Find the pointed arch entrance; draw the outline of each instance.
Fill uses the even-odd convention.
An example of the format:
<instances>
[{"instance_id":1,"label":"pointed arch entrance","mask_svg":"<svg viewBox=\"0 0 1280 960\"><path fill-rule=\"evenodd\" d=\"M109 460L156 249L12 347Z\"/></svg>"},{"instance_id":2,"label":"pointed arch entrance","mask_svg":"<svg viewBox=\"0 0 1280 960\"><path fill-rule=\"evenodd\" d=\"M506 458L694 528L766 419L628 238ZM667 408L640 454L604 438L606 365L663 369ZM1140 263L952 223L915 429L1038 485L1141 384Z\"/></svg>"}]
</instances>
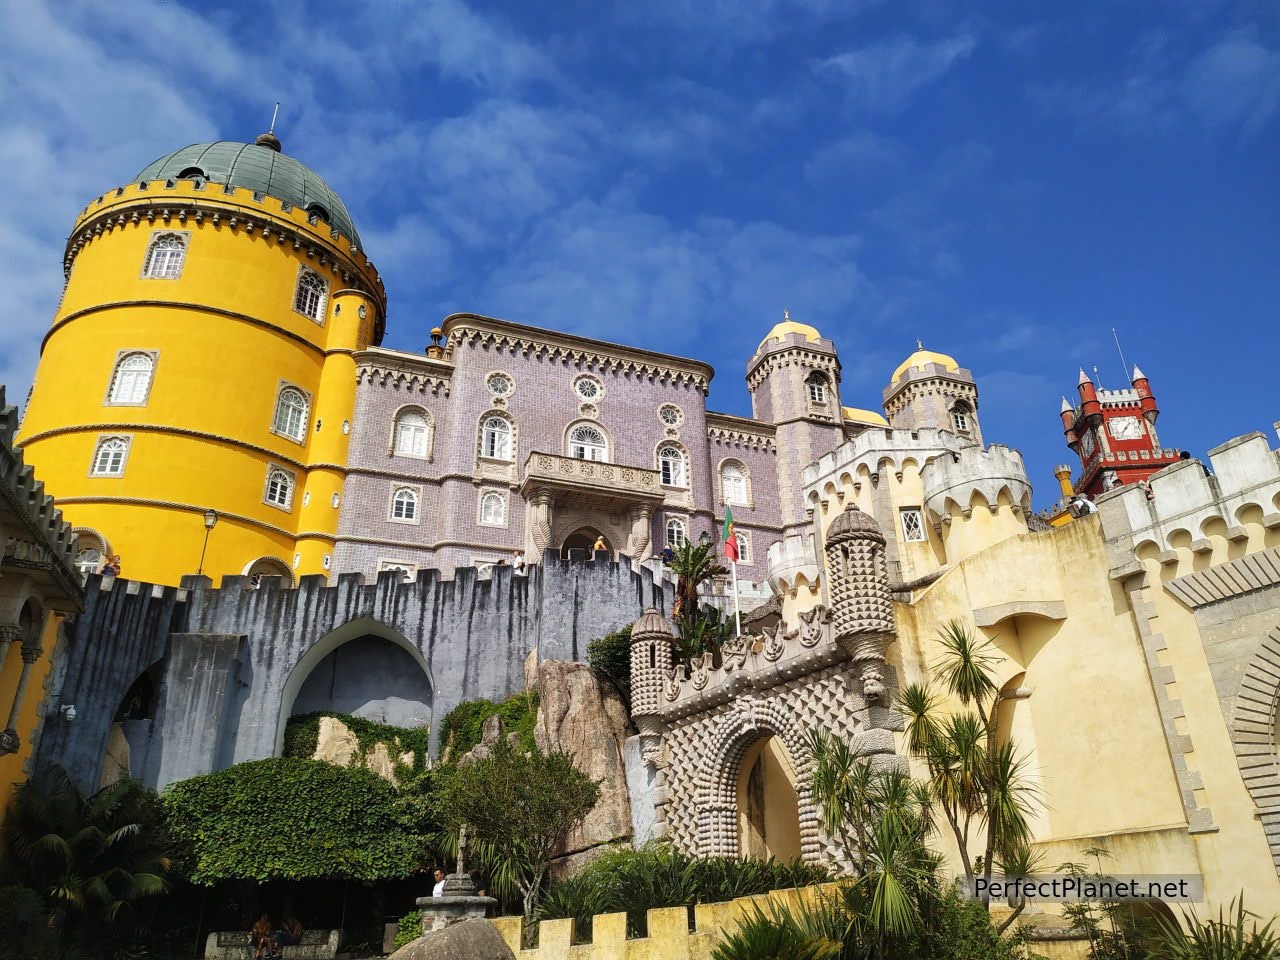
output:
<instances>
[{"instance_id":1,"label":"pointed arch entrance","mask_svg":"<svg viewBox=\"0 0 1280 960\"><path fill-rule=\"evenodd\" d=\"M283 687L274 751L277 756L283 751L285 729L291 715L324 711L352 714L396 726L411 727L430 726L435 688L428 663L420 650L397 630L373 618L363 617L349 622L329 632L307 650L290 672Z\"/></svg>"}]
</instances>

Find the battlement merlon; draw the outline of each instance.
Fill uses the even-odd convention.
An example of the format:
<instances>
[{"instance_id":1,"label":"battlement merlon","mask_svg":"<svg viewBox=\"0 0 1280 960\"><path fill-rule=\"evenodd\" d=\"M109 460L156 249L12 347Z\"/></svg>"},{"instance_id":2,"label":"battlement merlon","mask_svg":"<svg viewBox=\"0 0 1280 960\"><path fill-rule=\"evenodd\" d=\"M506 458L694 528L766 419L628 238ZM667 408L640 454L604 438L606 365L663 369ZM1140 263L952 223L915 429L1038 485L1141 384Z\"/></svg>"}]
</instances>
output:
<instances>
[{"instance_id":1,"label":"battlement merlon","mask_svg":"<svg viewBox=\"0 0 1280 960\"><path fill-rule=\"evenodd\" d=\"M978 448L974 441L948 430L925 428L915 430L888 428L871 428L805 467L801 475L806 497L829 481L836 482L843 473L855 476L860 465L872 476L877 475L886 460L896 472L900 472L904 463L910 459L920 465L945 453L954 453L969 447Z\"/></svg>"},{"instance_id":2,"label":"battlement merlon","mask_svg":"<svg viewBox=\"0 0 1280 960\"><path fill-rule=\"evenodd\" d=\"M967 517L975 493L982 498L991 512L995 513L1001 503L1001 495L1005 494L1014 513L1023 516L1030 514L1032 490L1020 451L999 444L993 444L983 450L975 446L960 450L948 457L937 457L927 462L921 470L926 511L946 523L957 511Z\"/></svg>"},{"instance_id":3,"label":"battlement merlon","mask_svg":"<svg viewBox=\"0 0 1280 960\"><path fill-rule=\"evenodd\" d=\"M1192 550L1207 545L1208 527L1216 519L1225 524L1225 536L1232 540L1248 537L1242 526L1243 516L1252 507L1260 510L1263 524L1270 528L1280 525L1280 451L1272 450L1263 432L1254 432L1231 440L1209 451L1209 467L1194 459L1180 461L1153 474L1149 480L1150 497L1142 485L1128 484L1099 496L1097 502L1113 570L1131 567L1136 550L1146 544L1153 544L1162 552L1172 549L1171 539L1180 532L1189 534Z\"/></svg>"}]
</instances>

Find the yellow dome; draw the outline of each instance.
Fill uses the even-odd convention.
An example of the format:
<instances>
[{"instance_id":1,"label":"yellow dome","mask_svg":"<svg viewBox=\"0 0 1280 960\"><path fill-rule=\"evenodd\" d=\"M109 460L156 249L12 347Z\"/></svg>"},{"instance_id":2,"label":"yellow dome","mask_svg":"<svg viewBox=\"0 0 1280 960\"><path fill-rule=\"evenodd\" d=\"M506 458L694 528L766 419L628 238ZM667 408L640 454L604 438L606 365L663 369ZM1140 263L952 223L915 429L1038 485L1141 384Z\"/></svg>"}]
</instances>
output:
<instances>
[{"instance_id":1,"label":"yellow dome","mask_svg":"<svg viewBox=\"0 0 1280 960\"><path fill-rule=\"evenodd\" d=\"M896 368L891 377L891 383L896 383L905 373L910 368L924 369L928 364L937 364L943 366L947 371L954 372L960 369L958 362L950 356L921 348L908 357L905 361Z\"/></svg>"},{"instance_id":2,"label":"yellow dome","mask_svg":"<svg viewBox=\"0 0 1280 960\"><path fill-rule=\"evenodd\" d=\"M842 414L844 419L849 421L866 424L888 427L888 422L883 415L872 410L850 407L842 407Z\"/></svg>"},{"instance_id":3,"label":"yellow dome","mask_svg":"<svg viewBox=\"0 0 1280 960\"><path fill-rule=\"evenodd\" d=\"M807 342L815 343L822 339L820 332L812 326L788 319L775 325L761 341L758 349L763 348L766 342L772 339L780 341L788 334L801 334Z\"/></svg>"}]
</instances>

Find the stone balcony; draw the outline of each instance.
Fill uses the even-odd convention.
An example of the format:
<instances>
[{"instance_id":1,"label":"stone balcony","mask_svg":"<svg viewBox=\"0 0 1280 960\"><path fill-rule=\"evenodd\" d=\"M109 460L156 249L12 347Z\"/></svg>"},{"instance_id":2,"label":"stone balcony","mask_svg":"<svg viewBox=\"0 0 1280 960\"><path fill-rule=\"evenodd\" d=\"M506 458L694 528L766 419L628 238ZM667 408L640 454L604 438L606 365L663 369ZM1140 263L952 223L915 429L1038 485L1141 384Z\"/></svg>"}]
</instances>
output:
<instances>
[{"instance_id":1,"label":"stone balcony","mask_svg":"<svg viewBox=\"0 0 1280 960\"><path fill-rule=\"evenodd\" d=\"M589 502L596 504L607 503L618 507L633 506L644 502L661 503L664 495L658 470L581 459L550 453L532 452L526 460L520 494L528 499L537 491L553 492L560 503Z\"/></svg>"}]
</instances>

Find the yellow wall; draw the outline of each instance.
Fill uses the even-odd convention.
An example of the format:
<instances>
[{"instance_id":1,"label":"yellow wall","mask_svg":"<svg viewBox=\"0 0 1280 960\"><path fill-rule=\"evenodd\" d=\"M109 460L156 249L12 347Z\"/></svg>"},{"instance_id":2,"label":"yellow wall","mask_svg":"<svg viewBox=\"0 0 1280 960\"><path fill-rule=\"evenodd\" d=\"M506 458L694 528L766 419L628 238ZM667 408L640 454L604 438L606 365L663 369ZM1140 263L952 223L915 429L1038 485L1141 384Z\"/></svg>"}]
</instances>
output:
<instances>
[{"instance_id":1,"label":"yellow wall","mask_svg":"<svg viewBox=\"0 0 1280 960\"><path fill-rule=\"evenodd\" d=\"M31 738L37 722L39 709L44 698L44 689L57 647L58 631L62 618L54 613L46 616L42 637L42 655L32 665L16 729L20 742L19 752L0 755L0 822L2 822L16 787L26 780L25 765L30 758L32 750ZM21 643L16 642L11 644L0 670L0 725L5 723L22 670Z\"/></svg>"},{"instance_id":2,"label":"yellow wall","mask_svg":"<svg viewBox=\"0 0 1280 960\"><path fill-rule=\"evenodd\" d=\"M374 269L296 211L285 214L271 197L259 202L243 189L229 195L213 184L200 191L182 180L172 189L159 182L102 197L85 212L75 232L106 217L198 202L206 216L113 225L76 252L66 291L43 350L21 435L25 453L71 523L99 531L122 558L123 576L171 585L197 569L204 535L203 513L211 507L221 516L210 537L203 571L214 578L242 572L257 557L274 556L291 566L300 553L295 575L323 573L339 517L331 496L341 490L354 397L354 350L367 347L384 306ZM149 397L143 406L105 405L117 355L128 350L158 351ZM153 233L168 229L189 233L185 262L178 279L141 279L143 264ZM271 433L276 396L284 381L310 395L309 427L302 443ZM330 285L325 321L319 324L292 309L298 272L303 265L324 275ZM97 440L103 433L132 436L124 477L99 479L87 476ZM263 501L269 464L276 464L296 475L293 503L287 512ZM245 226L248 216L275 227L271 238ZM349 290L335 263L359 283L377 296ZM278 242L283 228L305 242Z\"/></svg>"}]
</instances>

